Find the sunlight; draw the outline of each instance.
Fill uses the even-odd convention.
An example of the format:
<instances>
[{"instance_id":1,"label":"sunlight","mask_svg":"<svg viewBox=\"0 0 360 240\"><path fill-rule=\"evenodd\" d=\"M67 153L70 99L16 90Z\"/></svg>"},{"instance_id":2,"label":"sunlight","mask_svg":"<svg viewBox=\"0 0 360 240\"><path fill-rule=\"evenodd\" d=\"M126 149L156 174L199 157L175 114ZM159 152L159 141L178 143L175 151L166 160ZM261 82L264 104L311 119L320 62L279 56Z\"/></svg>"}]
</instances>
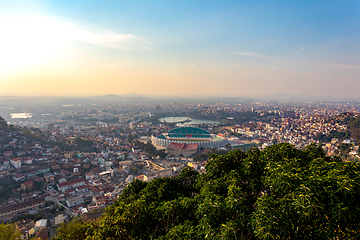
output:
<instances>
[{"instance_id":1,"label":"sunlight","mask_svg":"<svg viewBox=\"0 0 360 240\"><path fill-rule=\"evenodd\" d=\"M0 43L0 74L5 74L10 72L17 71L39 64L45 63L58 54L64 47L66 43L66 36L68 31L67 27L62 24L57 24L56 20L41 16L30 16L32 17L27 17L4 19L0 22L0 30L1 34Z\"/></svg>"}]
</instances>

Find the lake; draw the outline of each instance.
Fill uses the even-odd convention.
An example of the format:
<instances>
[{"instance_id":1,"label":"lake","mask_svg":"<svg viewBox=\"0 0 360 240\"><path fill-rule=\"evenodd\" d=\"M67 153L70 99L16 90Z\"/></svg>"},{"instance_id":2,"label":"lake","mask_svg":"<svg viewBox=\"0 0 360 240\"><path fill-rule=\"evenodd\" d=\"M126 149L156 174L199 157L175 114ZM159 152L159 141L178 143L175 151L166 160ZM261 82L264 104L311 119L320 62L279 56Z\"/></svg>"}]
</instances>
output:
<instances>
[{"instance_id":1,"label":"lake","mask_svg":"<svg viewBox=\"0 0 360 240\"><path fill-rule=\"evenodd\" d=\"M31 118L32 116L32 114L30 113L11 113L11 118L15 119L16 118Z\"/></svg>"},{"instance_id":2,"label":"lake","mask_svg":"<svg viewBox=\"0 0 360 240\"><path fill-rule=\"evenodd\" d=\"M195 119L187 117L167 117L163 118L160 118L159 121L162 122L173 123L177 123L176 126L179 127L189 126L193 124L219 124L219 122L218 121L206 120Z\"/></svg>"}]
</instances>

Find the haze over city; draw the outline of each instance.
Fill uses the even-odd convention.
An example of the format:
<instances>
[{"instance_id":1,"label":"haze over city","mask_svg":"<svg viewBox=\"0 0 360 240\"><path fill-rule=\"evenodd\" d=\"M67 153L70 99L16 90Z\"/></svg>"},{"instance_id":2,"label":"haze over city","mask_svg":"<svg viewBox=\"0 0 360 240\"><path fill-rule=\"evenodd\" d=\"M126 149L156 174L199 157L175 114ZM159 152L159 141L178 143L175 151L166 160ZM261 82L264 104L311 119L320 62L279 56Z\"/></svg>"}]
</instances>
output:
<instances>
[{"instance_id":1,"label":"haze over city","mask_svg":"<svg viewBox=\"0 0 360 240\"><path fill-rule=\"evenodd\" d=\"M0 96L89 96L111 94L121 95L126 94L169 96L214 96L219 97L270 96L278 94L354 98L358 96L360 67L359 56L359 16L360 5L358 1L255 1L99 1L79 0L73 1L16 0L0 2Z\"/></svg>"}]
</instances>

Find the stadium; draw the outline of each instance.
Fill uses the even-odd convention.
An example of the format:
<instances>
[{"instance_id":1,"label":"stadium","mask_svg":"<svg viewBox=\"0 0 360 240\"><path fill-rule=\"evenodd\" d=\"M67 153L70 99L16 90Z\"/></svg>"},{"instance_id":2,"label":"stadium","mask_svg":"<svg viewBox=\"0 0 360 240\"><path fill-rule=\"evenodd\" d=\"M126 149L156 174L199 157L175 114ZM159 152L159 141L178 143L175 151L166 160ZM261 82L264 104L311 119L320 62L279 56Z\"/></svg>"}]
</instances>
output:
<instances>
[{"instance_id":1,"label":"stadium","mask_svg":"<svg viewBox=\"0 0 360 240\"><path fill-rule=\"evenodd\" d=\"M170 153L176 156L182 155L186 156L190 156L191 154L195 153L198 148L211 148L222 147L227 143L227 139L223 135L219 134L212 134L208 131L200 128L192 127L181 127L172 130L167 133L158 134L152 136L152 143L158 146L167 147Z\"/></svg>"}]
</instances>

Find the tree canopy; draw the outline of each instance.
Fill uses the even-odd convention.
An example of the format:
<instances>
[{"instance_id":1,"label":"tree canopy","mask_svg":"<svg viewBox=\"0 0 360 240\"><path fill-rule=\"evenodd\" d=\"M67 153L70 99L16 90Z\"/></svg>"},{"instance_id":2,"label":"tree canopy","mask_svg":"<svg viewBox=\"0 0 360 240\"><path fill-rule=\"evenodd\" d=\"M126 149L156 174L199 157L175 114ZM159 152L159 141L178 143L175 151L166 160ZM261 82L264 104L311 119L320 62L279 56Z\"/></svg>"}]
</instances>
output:
<instances>
[{"instance_id":1,"label":"tree canopy","mask_svg":"<svg viewBox=\"0 0 360 240\"><path fill-rule=\"evenodd\" d=\"M21 234L20 230L18 230L14 224L0 224L0 240L15 240L20 239Z\"/></svg>"},{"instance_id":2,"label":"tree canopy","mask_svg":"<svg viewBox=\"0 0 360 240\"><path fill-rule=\"evenodd\" d=\"M321 147L313 144L301 151L289 144L278 144L269 147L264 150L252 149L247 152L236 150L224 155L211 155L206 167L206 173L201 174L189 168L184 169L178 176L169 178L157 178L149 182L133 181L114 204L107 208L101 219L86 228L86 239L358 239L360 234L360 201L360 167L358 163L341 161L337 158L326 157Z\"/></svg>"}]
</instances>

